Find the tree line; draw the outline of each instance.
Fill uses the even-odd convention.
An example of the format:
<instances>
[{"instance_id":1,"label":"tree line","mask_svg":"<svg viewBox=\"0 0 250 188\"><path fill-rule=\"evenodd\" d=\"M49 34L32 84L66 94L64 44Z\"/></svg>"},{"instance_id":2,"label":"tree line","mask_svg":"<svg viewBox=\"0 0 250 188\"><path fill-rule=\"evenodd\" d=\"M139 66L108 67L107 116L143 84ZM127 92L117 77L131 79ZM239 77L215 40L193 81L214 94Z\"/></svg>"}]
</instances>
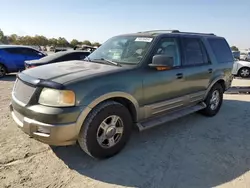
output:
<instances>
[{"instance_id":1,"label":"tree line","mask_svg":"<svg viewBox=\"0 0 250 188\"><path fill-rule=\"evenodd\" d=\"M15 34L9 35L10 36L4 35L4 34L2 30L0 28L0 43L7 44L27 45L33 45L46 46L65 47L74 47L78 45L83 45L98 46L98 48L101 44L98 42L94 42L92 43L88 40L80 41L76 39L70 40L72 41L67 41L64 37L54 38L46 38L46 37L41 35L29 36L19 36ZM231 50L235 51L239 51L238 47L234 46L231 46Z\"/></svg>"},{"instance_id":2,"label":"tree line","mask_svg":"<svg viewBox=\"0 0 250 188\"><path fill-rule=\"evenodd\" d=\"M46 37L42 35L28 36L18 36L17 34L5 35L4 36L4 32L0 29L0 43L7 44L26 45L33 45L46 46L65 47L74 47L77 45L83 45L98 46L98 48L101 44L98 42L94 42L92 43L88 40L80 41L76 39L69 41L63 37L55 38L46 38Z\"/></svg>"}]
</instances>

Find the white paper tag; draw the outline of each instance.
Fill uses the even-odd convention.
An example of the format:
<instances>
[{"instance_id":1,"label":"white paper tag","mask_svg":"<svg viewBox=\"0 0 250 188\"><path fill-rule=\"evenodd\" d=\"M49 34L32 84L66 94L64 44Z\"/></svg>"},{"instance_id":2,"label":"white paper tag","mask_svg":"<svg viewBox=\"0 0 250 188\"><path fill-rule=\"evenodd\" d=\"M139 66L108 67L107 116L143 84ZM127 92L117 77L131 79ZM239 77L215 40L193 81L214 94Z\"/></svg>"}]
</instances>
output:
<instances>
[{"instance_id":1,"label":"white paper tag","mask_svg":"<svg viewBox=\"0 0 250 188\"><path fill-rule=\"evenodd\" d=\"M140 42L150 42L154 39L153 38L143 37L138 37L134 40Z\"/></svg>"}]
</instances>

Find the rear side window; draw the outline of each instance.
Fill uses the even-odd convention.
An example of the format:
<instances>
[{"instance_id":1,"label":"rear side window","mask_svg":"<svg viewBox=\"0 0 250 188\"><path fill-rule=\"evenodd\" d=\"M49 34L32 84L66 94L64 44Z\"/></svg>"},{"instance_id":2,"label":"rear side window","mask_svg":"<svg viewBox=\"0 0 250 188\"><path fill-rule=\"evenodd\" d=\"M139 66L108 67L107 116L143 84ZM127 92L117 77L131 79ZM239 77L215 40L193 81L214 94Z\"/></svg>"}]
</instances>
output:
<instances>
[{"instance_id":1,"label":"rear side window","mask_svg":"<svg viewBox=\"0 0 250 188\"><path fill-rule=\"evenodd\" d=\"M184 38L182 39L183 45L183 49L185 56L185 61L183 62L183 66L201 65L206 64L208 63L208 59L205 48L200 40L201 39L195 38Z\"/></svg>"},{"instance_id":2,"label":"rear side window","mask_svg":"<svg viewBox=\"0 0 250 188\"><path fill-rule=\"evenodd\" d=\"M209 38L208 41L216 58L218 63L225 63L234 61L233 55L229 46L225 39L221 38Z\"/></svg>"},{"instance_id":3,"label":"rear side window","mask_svg":"<svg viewBox=\"0 0 250 188\"><path fill-rule=\"evenodd\" d=\"M64 55L63 56L58 58L53 61L55 62L66 61L75 60L79 60L80 58L78 54L76 53L72 53Z\"/></svg>"},{"instance_id":4,"label":"rear side window","mask_svg":"<svg viewBox=\"0 0 250 188\"><path fill-rule=\"evenodd\" d=\"M39 52L33 49L27 48L17 47L19 48L7 48L4 50L11 54L27 55L30 56L38 56L39 54Z\"/></svg>"},{"instance_id":5,"label":"rear side window","mask_svg":"<svg viewBox=\"0 0 250 188\"><path fill-rule=\"evenodd\" d=\"M27 48L22 48L22 52L24 55L33 56L38 56L39 54L39 52L33 49Z\"/></svg>"},{"instance_id":6,"label":"rear side window","mask_svg":"<svg viewBox=\"0 0 250 188\"><path fill-rule=\"evenodd\" d=\"M78 53L77 53L79 57L77 58L80 60L86 59L84 58L90 54L91 53L87 52L80 53L82 52Z\"/></svg>"},{"instance_id":7,"label":"rear side window","mask_svg":"<svg viewBox=\"0 0 250 188\"><path fill-rule=\"evenodd\" d=\"M5 48L4 50L9 53L12 54L22 54L22 50L21 52L20 48Z\"/></svg>"}]
</instances>

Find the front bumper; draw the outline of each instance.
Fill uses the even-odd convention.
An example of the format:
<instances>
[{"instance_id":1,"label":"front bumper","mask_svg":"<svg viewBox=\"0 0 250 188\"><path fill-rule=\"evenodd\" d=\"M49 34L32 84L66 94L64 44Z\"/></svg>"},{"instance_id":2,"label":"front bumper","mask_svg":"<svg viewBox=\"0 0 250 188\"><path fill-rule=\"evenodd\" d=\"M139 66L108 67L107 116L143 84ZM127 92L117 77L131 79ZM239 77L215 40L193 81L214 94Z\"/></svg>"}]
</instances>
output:
<instances>
[{"instance_id":1,"label":"front bumper","mask_svg":"<svg viewBox=\"0 0 250 188\"><path fill-rule=\"evenodd\" d=\"M10 108L11 114L13 119L20 129L31 137L32 137L44 143L51 145L59 146L70 145L75 144L78 136L78 132L76 128L76 122L72 123L58 123L60 124L45 123L26 117L20 113L14 108L13 109L13 104L10 104Z\"/></svg>"}]
</instances>

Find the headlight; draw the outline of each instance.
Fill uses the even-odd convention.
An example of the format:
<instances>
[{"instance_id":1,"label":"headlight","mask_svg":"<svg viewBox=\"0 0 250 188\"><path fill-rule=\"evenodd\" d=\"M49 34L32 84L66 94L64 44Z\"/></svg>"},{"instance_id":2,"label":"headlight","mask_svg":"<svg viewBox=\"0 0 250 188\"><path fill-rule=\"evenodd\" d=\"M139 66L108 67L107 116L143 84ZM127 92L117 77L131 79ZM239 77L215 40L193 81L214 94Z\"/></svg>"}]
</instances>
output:
<instances>
[{"instance_id":1,"label":"headlight","mask_svg":"<svg viewBox=\"0 0 250 188\"><path fill-rule=\"evenodd\" d=\"M47 88L44 88L41 93L39 99L39 104L46 105L46 106L63 107L74 106L75 104L75 94L73 91L69 90L59 90Z\"/></svg>"}]
</instances>

